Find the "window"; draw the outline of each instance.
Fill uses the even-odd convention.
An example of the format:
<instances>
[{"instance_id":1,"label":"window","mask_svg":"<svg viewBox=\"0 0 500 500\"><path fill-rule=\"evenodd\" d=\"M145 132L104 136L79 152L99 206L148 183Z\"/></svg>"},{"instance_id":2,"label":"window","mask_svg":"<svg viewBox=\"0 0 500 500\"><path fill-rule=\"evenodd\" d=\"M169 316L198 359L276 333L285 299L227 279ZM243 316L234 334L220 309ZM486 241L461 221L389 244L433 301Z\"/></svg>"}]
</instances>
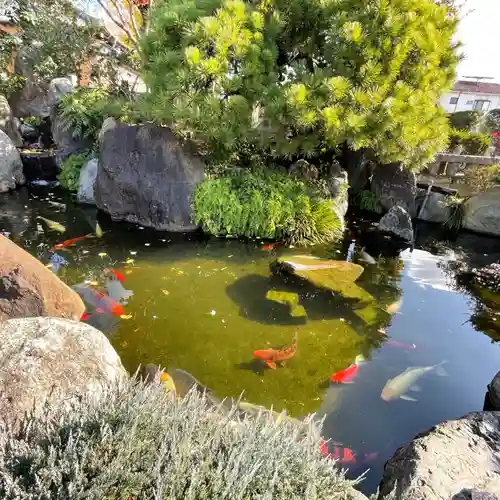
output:
<instances>
[{"instance_id":1,"label":"window","mask_svg":"<svg viewBox=\"0 0 500 500\"><path fill-rule=\"evenodd\" d=\"M466 103L466 105L473 105L474 101L472 100L468 100Z\"/></svg>"},{"instance_id":2,"label":"window","mask_svg":"<svg viewBox=\"0 0 500 500\"><path fill-rule=\"evenodd\" d=\"M474 101L473 110L476 111L486 111L489 109L491 102L492 101L486 100L476 100Z\"/></svg>"},{"instance_id":3,"label":"window","mask_svg":"<svg viewBox=\"0 0 500 500\"><path fill-rule=\"evenodd\" d=\"M450 104L454 105L458 103L458 97L452 97L450 100Z\"/></svg>"}]
</instances>

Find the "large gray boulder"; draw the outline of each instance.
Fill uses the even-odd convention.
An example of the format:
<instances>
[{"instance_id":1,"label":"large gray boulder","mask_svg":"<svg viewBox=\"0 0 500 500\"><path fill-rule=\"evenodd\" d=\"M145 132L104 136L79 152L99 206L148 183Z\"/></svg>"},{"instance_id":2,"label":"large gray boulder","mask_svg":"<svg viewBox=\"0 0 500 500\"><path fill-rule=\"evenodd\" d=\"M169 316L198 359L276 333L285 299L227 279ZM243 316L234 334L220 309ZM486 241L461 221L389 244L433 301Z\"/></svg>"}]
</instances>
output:
<instances>
[{"instance_id":1,"label":"large gray boulder","mask_svg":"<svg viewBox=\"0 0 500 500\"><path fill-rule=\"evenodd\" d=\"M18 147L22 146L23 142L21 135L18 129L18 124L12 113L10 106L5 96L0 94L0 131L2 131L9 136L14 146Z\"/></svg>"},{"instance_id":2,"label":"large gray boulder","mask_svg":"<svg viewBox=\"0 0 500 500\"><path fill-rule=\"evenodd\" d=\"M16 188L19 185L23 185L26 181L23 171L23 166L19 152L5 132L0 130L0 194Z\"/></svg>"},{"instance_id":3,"label":"large gray boulder","mask_svg":"<svg viewBox=\"0 0 500 500\"><path fill-rule=\"evenodd\" d=\"M79 183L79 187L77 195L77 199L78 203L95 205L95 199L94 192L99 163L98 158L91 158L82 168L80 172Z\"/></svg>"},{"instance_id":4,"label":"large gray boulder","mask_svg":"<svg viewBox=\"0 0 500 500\"><path fill-rule=\"evenodd\" d=\"M191 219L191 198L196 186L204 178L204 162L178 141L169 128L147 125L139 125L131 126L118 124L110 127L102 134L100 149L100 163L96 181L95 192L96 206L109 214L113 220L130 222L154 228L158 230L177 231L195 230L195 226Z\"/></svg>"},{"instance_id":5,"label":"large gray boulder","mask_svg":"<svg viewBox=\"0 0 500 500\"><path fill-rule=\"evenodd\" d=\"M449 209L445 202L447 195L437 192L431 191L425 202L425 194L422 196L425 204L418 215L419 219L424 221L444 224L449 219Z\"/></svg>"},{"instance_id":6,"label":"large gray boulder","mask_svg":"<svg viewBox=\"0 0 500 500\"><path fill-rule=\"evenodd\" d=\"M494 187L487 191L473 196L465 203L464 209L463 228L477 232L496 236L500 236L500 187Z\"/></svg>"},{"instance_id":7,"label":"large gray boulder","mask_svg":"<svg viewBox=\"0 0 500 500\"><path fill-rule=\"evenodd\" d=\"M373 170L371 181L371 189L377 197L382 207L388 210L397 205L404 207L409 213L411 217L415 217L415 197L417 192L416 181L416 177L414 173L404 168L398 162L384 165L377 165Z\"/></svg>"},{"instance_id":8,"label":"large gray boulder","mask_svg":"<svg viewBox=\"0 0 500 500\"><path fill-rule=\"evenodd\" d=\"M60 103L62 98L65 95L74 91L74 86L69 78L54 78L49 84L47 95L47 103L50 108L54 108Z\"/></svg>"},{"instance_id":9,"label":"large gray boulder","mask_svg":"<svg viewBox=\"0 0 500 500\"><path fill-rule=\"evenodd\" d=\"M378 225L378 231L391 234L396 237L406 241L413 241L413 229L411 217L407 210L401 206L394 206L389 211L389 212L382 217Z\"/></svg>"},{"instance_id":10,"label":"large gray boulder","mask_svg":"<svg viewBox=\"0 0 500 500\"><path fill-rule=\"evenodd\" d=\"M485 494L495 495L500 499L500 449L498 444L500 440L500 412L478 412L469 414L457 420L446 421L423 433L418 435L409 443L399 448L393 457L387 462L380 485L378 500L439 500L477 498L496 498Z\"/></svg>"},{"instance_id":11,"label":"large gray boulder","mask_svg":"<svg viewBox=\"0 0 500 500\"><path fill-rule=\"evenodd\" d=\"M0 323L0 413L0 421L12 422L34 408L36 414L45 402L52 406L66 403L83 394L100 395L103 390L126 379L127 374L117 354L104 334L87 324L61 318L41 317L13 319Z\"/></svg>"}]
</instances>

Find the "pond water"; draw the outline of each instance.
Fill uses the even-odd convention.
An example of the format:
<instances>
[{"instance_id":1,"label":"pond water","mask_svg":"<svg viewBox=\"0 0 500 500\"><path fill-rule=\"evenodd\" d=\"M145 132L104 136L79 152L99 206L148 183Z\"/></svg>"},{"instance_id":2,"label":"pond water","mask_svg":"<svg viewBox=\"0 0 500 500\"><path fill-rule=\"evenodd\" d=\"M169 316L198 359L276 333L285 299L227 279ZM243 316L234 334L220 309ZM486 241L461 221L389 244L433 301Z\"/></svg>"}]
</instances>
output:
<instances>
[{"instance_id":1,"label":"pond water","mask_svg":"<svg viewBox=\"0 0 500 500\"><path fill-rule=\"evenodd\" d=\"M482 408L487 384L499 369L500 347L481 331L479 316L488 318L488 333L494 338L497 309L492 304L484 311L477 296L458 288L449 264L456 258L475 259L483 264L496 260L495 241L471 235L453 243L443 243L434 230L421 232L417 248L399 253L382 245L372 246L376 264L361 262L359 244L352 258L366 268L356 283L371 302L360 308L353 299L316 288L310 284L271 271L271 264L279 257L305 252L278 246L268 250L261 242L242 242L192 236L162 234L124 224L113 224L99 214L103 237L83 240L66 249L50 251L59 242L95 232L97 210L74 205L58 191L34 187L0 197L0 230L52 268L67 284L75 286L89 302L86 321L105 332L130 373L146 362L186 370L222 397L243 395L246 401L287 412L297 418L314 411L324 418L323 436L348 448L339 452L346 458L350 476L355 477L370 468L360 488L367 493L376 490L386 460L401 445L441 420L455 418ZM407 394L417 401L403 399L385 400L380 397L385 384L411 366L429 367L445 362L422 376ZM284 365L273 371L252 356L255 350L291 344L297 335L297 354ZM365 357L352 384L329 384L331 375L348 367L360 353ZM335 246L310 250L309 254L345 261L350 239ZM86 292L92 288L105 291L123 307L117 315ZM56 221L67 227L64 234L49 230L38 216ZM298 298L298 308L278 302L275 297ZM109 268L116 270L125 281L110 280ZM330 453L339 450L330 442Z\"/></svg>"}]
</instances>

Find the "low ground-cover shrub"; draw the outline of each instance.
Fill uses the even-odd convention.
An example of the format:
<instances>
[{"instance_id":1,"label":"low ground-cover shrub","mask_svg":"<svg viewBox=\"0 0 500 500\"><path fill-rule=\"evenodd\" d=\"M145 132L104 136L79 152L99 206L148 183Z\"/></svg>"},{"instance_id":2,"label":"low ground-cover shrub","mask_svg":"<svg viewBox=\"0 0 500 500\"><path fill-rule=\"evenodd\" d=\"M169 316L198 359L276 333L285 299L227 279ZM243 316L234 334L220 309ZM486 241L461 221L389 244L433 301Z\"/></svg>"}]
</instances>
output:
<instances>
[{"instance_id":1,"label":"low ground-cover shrub","mask_svg":"<svg viewBox=\"0 0 500 500\"><path fill-rule=\"evenodd\" d=\"M205 180L197 188L194 198L194 214L195 222L208 232L217 235L231 235L252 238L256 237L282 240L297 245L317 244L336 240L341 234L341 221L332 209L333 200L327 199L320 188L284 174L259 170L230 171L215 178Z\"/></svg>"},{"instance_id":2,"label":"low ground-cover shrub","mask_svg":"<svg viewBox=\"0 0 500 500\"><path fill-rule=\"evenodd\" d=\"M181 400L173 400L161 385L144 386L130 381L122 389L104 393L97 401L85 398L62 409L46 408L39 417L29 417L17 432L0 427L0 497L5 500L45 499L90 500L133 500L264 499L282 500L305 499L351 499L353 485L335 465L333 461L322 457L315 425L308 419L301 425L285 419L277 423L270 413L239 420L235 409L227 414L220 408L210 406L204 396L192 392Z\"/></svg>"},{"instance_id":3,"label":"low ground-cover shrub","mask_svg":"<svg viewBox=\"0 0 500 500\"><path fill-rule=\"evenodd\" d=\"M81 169L90 158L92 154L90 151L71 155L64 160L59 178L62 187L70 191L78 191L80 173Z\"/></svg>"},{"instance_id":4,"label":"low ground-cover shrub","mask_svg":"<svg viewBox=\"0 0 500 500\"><path fill-rule=\"evenodd\" d=\"M452 130L450 134L449 143L449 151L453 150L456 146L460 145L463 147L462 154L471 155L483 155L491 145L492 139L489 134L477 133L459 130Z\"/></svg>"}]
</instances>

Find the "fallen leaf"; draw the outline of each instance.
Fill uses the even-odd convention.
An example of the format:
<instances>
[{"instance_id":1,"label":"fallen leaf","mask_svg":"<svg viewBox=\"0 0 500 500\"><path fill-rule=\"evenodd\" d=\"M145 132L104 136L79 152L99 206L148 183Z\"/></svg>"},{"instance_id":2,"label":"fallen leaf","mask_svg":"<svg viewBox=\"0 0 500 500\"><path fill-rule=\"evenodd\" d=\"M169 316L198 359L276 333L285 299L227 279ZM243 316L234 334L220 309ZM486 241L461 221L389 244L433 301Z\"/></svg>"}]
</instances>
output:
<instances>
[{"instance_id":1,"label":"fallen leaf","mask_svg":"<svg viewBox=\"0 0 500 500\"><path fill-rule=\"evenodd\" d=\"M135 260L134 259L130 259L130 258L126 260L125 263L126 264L134 264Z\"/></svg>"},{"instance_id":2,"label":"fallen leaf","mask_svg":"<svg viewBox=\"0 0 500 500\"><path fill-rule=\"evenodd\" d=\"M132 255L136 255L137 253L137 251L130 251L129 253Z\"/></svg>"},{"instance_id":3,"label":"fallen leaf","mask_svg":"<svg viewBox=\"0 0 500 500\"><path fill-rule=\"evenodd\" d=\"M101 238L103 234L103 232L98 222L96 222L96 228L95 233L97 237L97 238Z\"/></svg>"},{"instance_id":4,"label":"fallen leaf","mask_svg":"<svg viewBox=\"0 0 500 500\"><path fill-rule=\"evenodd\" d=\"M106 257L108 254L106 252L102 252L97 255L101 258L102 258Z\"/></svg>"},{"instance_id":5,"label":"fallen leaf","mask_svg":"<svg viewBox=\"0 0 500 500\"><path fill-rule=\"evenodd\" d=\"M133 271L129 269L127 270L125 270L125 274L129 275L129 273L130 275Z\"/></svg>"},{"instance_id":6,"label":"fallen leaf","mask_svg":"<svg viewBox=\"0 0 500 500\"><path fill-rule=\"evenodd\" d=\"M120 318L123 319L131 319L132 317L132 315L130 314L124 314L120 315Z\"/></svg>"},{"instance_id":7,"label":"fallen leaf","mask_svg":"<svg viewBox=\"0 0 500 500\"><path fill-rule=\"evenodd\" d=\"M50 263L45 266L50 269L54 266L52 263L51 263Z\"/></svg>"},{"instance_id":8,"label":"fallen leaf","mask_svg":"<svg viewBox=\"0 0 500 500\"><path fill-rule=\"evenodd\" d=\"M96 281L91 281L88 283L92 286L98 286L98 282Z\"/></svg>"},{"instance_id":9,"label":"fallen leaf","mask_svg":"<svg viewBox=\"0 0 500 500\"><path fill-rule=\"evenodd\" d=\"M161 290L164 295L168 296L170 293L168 290L165 290L163 289Z\"/></svg>"}]
</instances>

